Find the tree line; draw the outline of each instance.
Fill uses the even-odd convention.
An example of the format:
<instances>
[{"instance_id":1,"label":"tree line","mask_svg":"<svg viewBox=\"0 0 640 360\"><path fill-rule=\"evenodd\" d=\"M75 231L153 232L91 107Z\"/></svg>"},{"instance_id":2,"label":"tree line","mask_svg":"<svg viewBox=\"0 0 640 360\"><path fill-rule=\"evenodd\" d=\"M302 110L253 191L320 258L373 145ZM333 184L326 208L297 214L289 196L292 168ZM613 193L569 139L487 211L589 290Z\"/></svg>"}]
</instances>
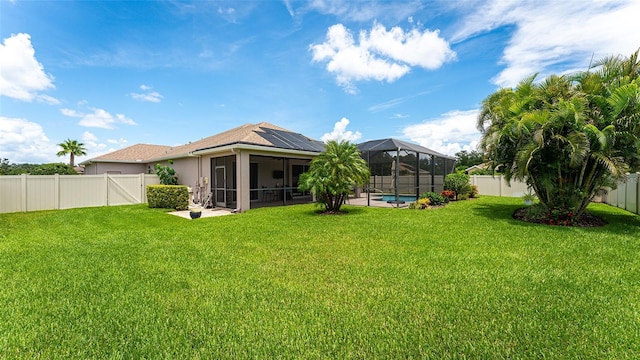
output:
<instances>
[{"instance_id":1,"label":"tree line","mask_svg":"<svg viewBox=\"0 0 640 360\"><path fill-rule=\"evenodd\" d=\"M19 175L23 174L40 175L52 175L56 174L65 175L74 175L79 173L75 169L75 157L86 155L87 150L84 144L75 140L68 139L58 145L61 149L56 155L59 157L69 155L70 159L69 164L60 163L34 164L25 163L21 164L12 163L6 158L0 158L0 175Z\"/></svg>"}]
</instances>

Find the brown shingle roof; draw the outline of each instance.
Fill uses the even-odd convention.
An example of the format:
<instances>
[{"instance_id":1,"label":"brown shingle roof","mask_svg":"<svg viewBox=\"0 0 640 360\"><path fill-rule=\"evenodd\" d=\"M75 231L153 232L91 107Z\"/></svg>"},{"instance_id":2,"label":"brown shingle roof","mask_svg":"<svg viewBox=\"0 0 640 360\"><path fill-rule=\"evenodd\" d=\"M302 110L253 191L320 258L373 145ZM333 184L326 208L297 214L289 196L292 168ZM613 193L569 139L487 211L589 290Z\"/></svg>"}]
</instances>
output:
<instances>
[{"instance_id":1,"label":"brown shingle roof","mask_svg":"<svg viewBox=\"0 0 640 360\"><path fill-rule=\"evenodd\" d=\"M264 134L263 128L270 129L292 133L291 131L267 122L262 122L257 124L246 124L212 136L186 144L172 147L168 146L142 144L138 144L97 157L88 161L89 162L128 161L133 162L149 162L157 159L178 158L187 156L187 154L196 150L205 149L236 143L240 143L270 146L276 147L277 146L259 134Z\"/></svg>"},{"instance_id":2,"label":"brown shingle roof","mask_svg":"<svg viewBox=\"0 0 640 360\"><path fill-rule=\"evenodd\" d=\"M209 148L224 145L236 143L246 143L269 146L274 146L268 141L256 133L264 131L259 128L268 128L290 132L289 130L280 127L266 122L262 122L257 124L246 124L229 130L191 143L174 147L169 150L164 156L183 155L196 150Z\"/></svg>"},{"instance_id":3,"label":"brown shingle roof","mask_svg":"<svg viewBox=\"0 0 640 360\"><path fill-rule=\"evenodd\" d=\"M146 144L136 144L92 159L89 161L100 161L104 162L113 161L139 161L144 162L161 156L172 147L167 146Z\"/></svg>"}]
</instances>

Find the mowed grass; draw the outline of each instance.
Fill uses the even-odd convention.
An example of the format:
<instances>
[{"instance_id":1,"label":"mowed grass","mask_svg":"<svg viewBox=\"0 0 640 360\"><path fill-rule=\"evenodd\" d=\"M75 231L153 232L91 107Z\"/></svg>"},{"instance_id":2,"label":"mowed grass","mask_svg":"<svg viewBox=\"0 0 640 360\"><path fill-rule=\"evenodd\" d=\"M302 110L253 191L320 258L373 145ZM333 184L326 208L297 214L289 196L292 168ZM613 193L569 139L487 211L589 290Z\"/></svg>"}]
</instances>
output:
<instances>
[{"instance_id":1,"label":"mowed grass","mask_svg":"<svg viewBox=\"0 0 640 360\"><path fill-rule=\"evenodd\" d=\"M185 220L142 205L0 215L0 358L446 358L640 358L640 217L606 205L591 205L590 211L607 219L610 225L599 228L552 227L519 222L511 218L521 199L483 197L477 200L453 203L444 208L427 210L387 209L346 206L350 214L335 216L318 215L313 205L258 209L231 216Z\"/></svg>"}]
</instances>

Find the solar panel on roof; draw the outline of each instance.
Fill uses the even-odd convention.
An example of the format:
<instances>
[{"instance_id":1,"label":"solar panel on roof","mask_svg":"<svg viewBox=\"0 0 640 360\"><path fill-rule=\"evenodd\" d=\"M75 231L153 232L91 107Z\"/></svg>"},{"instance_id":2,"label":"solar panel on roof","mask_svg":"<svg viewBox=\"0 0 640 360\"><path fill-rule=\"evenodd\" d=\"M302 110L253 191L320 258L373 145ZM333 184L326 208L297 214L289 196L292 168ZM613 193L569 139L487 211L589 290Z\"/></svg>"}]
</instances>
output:
<instances>
[{"instance_id":1,"label":"solar panel on roof","mask_svg":"<svg viewBox=\"0 0 640 360\"><path fill-rule=\"evenodd\" d=\"M322 143L315 141L309 139L300 134L284 131L260 127L265 132L257 134L273 144L274 146L282 148L318 152L324 151L324 147Z\"/></svg>"}]
</instances>

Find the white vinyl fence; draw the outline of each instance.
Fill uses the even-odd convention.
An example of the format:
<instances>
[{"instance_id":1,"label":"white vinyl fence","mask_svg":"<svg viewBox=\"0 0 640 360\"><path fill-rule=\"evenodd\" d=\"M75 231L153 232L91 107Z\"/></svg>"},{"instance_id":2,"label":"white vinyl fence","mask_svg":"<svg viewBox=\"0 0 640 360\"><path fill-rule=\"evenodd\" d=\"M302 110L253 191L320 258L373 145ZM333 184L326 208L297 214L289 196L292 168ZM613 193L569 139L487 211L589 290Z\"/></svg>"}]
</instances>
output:
<instances>
[{"instance_id":1,"label":"white vinyl fence","mask_svg":"<svg viewBox=\"0 0 640 360\"><path fill-rule=\"evenodd\" d=\"M480 195L484 195L508 197L521 197L528 192L527 185L524 183L517 181L512 181L509 186L502 175L498 176L484 175L471 175L470 183L477 186Z\"/></svg>"},{"instance_id":2,"label":"white vinyl fence","mask_svg":"<svg viewBox=\"0 0 640 360\"><path fill-rule=\"evenodd\" d=\"M640 172L633 174L628 174L626 182L622 182L617 185L617 189L606 192L602 197L603 202L640 215ZM512 181L510 187L506 182L503 176L477 175L472 175L470 181L472 185L478 185L478 190L480 195L485 195L511 197L521 197L528 191L526 184L518 181Z\"/></svg>"},{"instance_id":3,"label":"white vinyl fence","mask_svg":"<svg viewBox=\"0 0 640 360\"><path fill-rule=\"evenodd\" d=\"M609 204L640 215L640 173L636 173L634 174L628 174L626 182L618 184L617 189L608 191L602 199Z\"/></svg>"},{"instance_id":4,"label":"white vinyl fence","mask_svg":"<svg viewBox=\"0 0 640 360\"><path fill-rule=\"evenodd\" d=\"M146 186L160 183L157 174L136 174L124 175L104 174L102 175L30 175L0 176L0 213L19 212L101 206L108 206L146 203Z\"/></svg>"}]
</instances>

